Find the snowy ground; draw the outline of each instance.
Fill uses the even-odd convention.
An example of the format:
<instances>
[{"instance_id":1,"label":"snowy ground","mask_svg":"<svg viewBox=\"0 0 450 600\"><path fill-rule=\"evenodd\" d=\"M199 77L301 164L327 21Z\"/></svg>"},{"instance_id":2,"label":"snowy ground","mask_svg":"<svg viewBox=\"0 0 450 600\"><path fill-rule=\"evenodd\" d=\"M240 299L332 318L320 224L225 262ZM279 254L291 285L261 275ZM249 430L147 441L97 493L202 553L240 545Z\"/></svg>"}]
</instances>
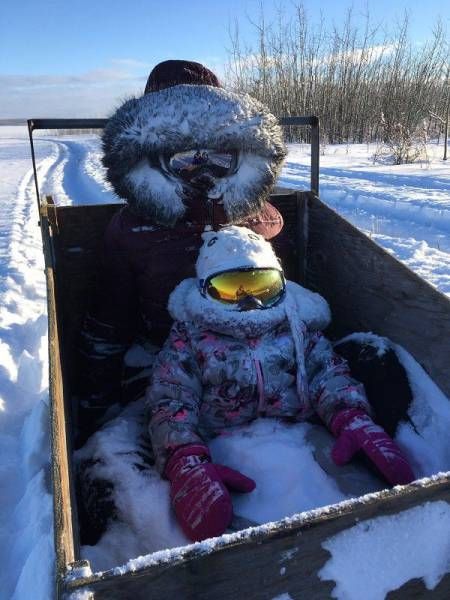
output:
<instances>
[{"instance_id":1,"label":"snowy ground","mask_svg":"<svg viewBox=\"0 0 450 600\"><path fill-rule=\"evenodd\" d=\"M320 158L320 193L321 199L413 270L444 293L450 296L450 164L440 160L443 153L442 146L429 145L430 163L395 166L374 164L373 157L376 146L356 145L326 146ZM280 181L281 185L290 187L307 186L309 182L309 159L308 148L292 144Z\"/></svg>"},{"instance_id":2,"label":"snowy ground","mask_svg":"<svg viewBox=\"0 0 450 600\"><path fill-rule=\"evenodd\" d=\"M0 494L2 510L0 514L0 599L24 599L29 597L50 599L52 586L52 508L50 496L45 287L36 204L26 132L20 128L0 128L0 432ZM442 148L430 147L431 164L402 166L374 165L371 158L375 148L365 146L326 147L321 160L321 196L323 200L446 295L450 294L450 165L441 162ZM52 193L58 202L86 204L111 201L112 195L102 178L98 140L94 137L53 137L42 134L37 144L38 169L44 193ZM280 182L291 187L307 187L309 158L306 147L292 146Z\"/></svg>"}]
</instances>

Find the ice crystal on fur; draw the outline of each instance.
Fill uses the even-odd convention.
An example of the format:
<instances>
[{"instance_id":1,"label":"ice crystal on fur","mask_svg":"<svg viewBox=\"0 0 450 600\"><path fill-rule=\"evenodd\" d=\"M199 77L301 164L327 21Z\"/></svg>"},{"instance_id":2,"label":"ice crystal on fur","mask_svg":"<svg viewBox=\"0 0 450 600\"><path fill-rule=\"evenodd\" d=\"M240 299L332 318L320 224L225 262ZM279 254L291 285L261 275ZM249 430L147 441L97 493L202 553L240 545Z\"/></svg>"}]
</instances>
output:
<instances>
[{"instance_id":1,"label":"ice crystal on fur","mask_svg":"<svg viewBox=\"0 0 450 600\"><path fill-rule=\"evenodd\" d=\"M221 151L237 151L239 155L237 172L219 180L210 192L211 197L222 199L229 223L257 213L267 198L278 174L286 152L281 129L276 119L263 104L247 95L238 95L219 88L191 85L179 85L126 101L110 119L103 133L103 163L107 170L107 178L117 194L127 200L136 213L164 225L172 224L184 214L185 208L180 197L182 187L179 181L160 171L157 158L194 148L215 148Z\"/></svg>"}]
</instances>

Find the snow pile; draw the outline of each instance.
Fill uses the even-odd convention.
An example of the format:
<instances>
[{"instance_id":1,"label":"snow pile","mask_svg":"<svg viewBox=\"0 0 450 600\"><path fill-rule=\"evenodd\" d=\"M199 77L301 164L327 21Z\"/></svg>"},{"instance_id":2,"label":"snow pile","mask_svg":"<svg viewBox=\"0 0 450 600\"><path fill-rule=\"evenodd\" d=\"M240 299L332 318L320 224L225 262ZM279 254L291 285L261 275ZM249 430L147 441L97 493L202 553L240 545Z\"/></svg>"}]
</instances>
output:
<instances>
[{"instance_id":1,"label":"snow pile","mask_svg":"<svg viewBox=\"0 0 450 600\"><path fill-rule=\"evenodd\" d=\"M396 351L406 371L412 390L414 399L409 411L411 423L404 423L400 425L396 435L396 440L404 449L412 464L416 477L425 477L438 472L450 470L450 401L429 377L421 366L402 348L396 345Z\"/></svg>"},{"instance_id":2,"label":"snow pile","mask_svg":"<svg viewBox=\"0 0 450 600\"><path fill-rule=\"evenodd\" d=\"M410 462L417 478L428 477L435 473L444 472L450 470L450 446L449 442L450 422L450 401L433 381L421 366L405 349L398 345L391 344L405 370L413 396L413 401L408 412L409 422L400 422L395 438L404 451ZM353 340L359 342L373 345L377 350L378 355L382 355L388 348L386 338L369 333L354 333L343 338L342 342Z\"/></svg>"},{"instance_id":3,"label":"snow pile","mask_svg":"<svg viewBox=\"0 0 450 600\"><path fill-rule=\"evenodd\" d=\"M53 516L50 478L48 393L47 326L45 297L46 293L40 235L35 199L33 195L32 180L27 142L0 138L0 165L6 164L0 190L0 445L0 488L1 492L0 535L1 590L2 597L15 600L26 598L48 598L52 597L54 552L53 545ZM48 168L52 161L50 147L46 145L37 153L40 160L39 172Z\"/></svg>"},{"instance_id":4,"label":"snow pile","mask_svg":"<svg viewBox=\"0 0 450 600\"><path fill-rule=\"evenodd\" d=\"M120 416L106 424L101 431L92 436L85 446L75 454L76 462L81 463L84 458L103 461L95 468L96 475L114 483L114 500L122 518L121 522L113 522L98 544L94 547L84 546L82 550L82 557L91 561L94 570L104 570L125 562L131 557L147 554L163 548L184 545L189 542L176 523L175 517L170 508L169 483L162 480L156 469L149 467L141 457L149 452L145 448L147 441L143 401L138 401L128 406Z\"/></svg>"},{"instance_id":5,"label":"snow pile","mask_svg":"<svg viewBox=\"0 0 450 600\"><path fill-rule=\"evenodd\" d=\"M395 590L411 579L422 577L428 590L433 590L445 574L450 571L450 505L442 500L415 507L392 516L385 516L367 520L339 533L325 541L322 546L331 553L331 557L318 574L322 580L334 580L336 584L331 596L340 600L383 600L389 591Z\"/></svg>"},{"instance_id":6,"label":"snow pile","mask_svg":"<svg viewBox=\"0 0 450 600\"><path fill-rule=\"evenodd\" d=\"M323 452L329 453L333 440L323 427L304 423L286 423L269 419L260 419L216 438L209 443L213 461L239 470L256 480L256 490L250 494L233 494L234 513L255 523L265 523L314 508L331 504L371 491L382 489L384 485L358 465L341 468L343 479L336 481L323 470L329 466L317 457ZM146 451L141 442L147 438L143 402L138 401L126 408L121 415L106 425L75 455L78 463L87 458L103 461L94 468L97 478L105 478L114 483L114 499L118 509L120 520L111 522L107 531L96 546L82 546L82 557L91 560L93 570L105 570L126 562L131 557L187 544L187 540L176 522L170 503L168 481L162 480L156 469L145 464L141 457Z\"/></svg>"},{"instance_id":7,"label":"snow pile","mask_svg":"<svg viewBox=\"0 0 450 600\"><path fill-rule=\"evenodd\" d=\"M323 506L336 503L347 498L351 498L352 494L345 494L339 487L339 483L326 473L314 456L324 441L316 435L317 426L306 423L289 424L269 419L260 419L238 429L231 434L217 437L209 443L214 461L239 470L256 481L256 488L252 494L234 495L233 502L235 513L258 523L262 523L279 520L286 516ZM380 485L371 489L380 489L385 486Z\"/></svg>"}]
</instances>

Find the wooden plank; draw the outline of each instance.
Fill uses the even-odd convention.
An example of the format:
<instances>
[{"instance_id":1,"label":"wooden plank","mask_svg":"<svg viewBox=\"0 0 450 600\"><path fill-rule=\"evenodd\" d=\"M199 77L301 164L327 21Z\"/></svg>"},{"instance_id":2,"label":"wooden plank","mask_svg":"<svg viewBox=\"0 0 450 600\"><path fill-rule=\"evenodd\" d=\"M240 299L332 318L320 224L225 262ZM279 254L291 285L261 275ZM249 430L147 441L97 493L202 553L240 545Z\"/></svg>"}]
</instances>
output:
<instances>
[{"instance_id":1,"label":"wooden plank","mask_svg":"<svg viewBox=\"0 0 450 600\"><path fill-rule=\"evenodd\" d=\"M270 201L279 211L283 217L284 223L282 232L275 238L271 242L277 255L281 259L286 278L302 283L305 277L305 265L306 243L304 237L304 211L307 201L307 194L293 190L284 190L271 195Z\"/></svg>"},{"instance_id":2,"label":"wooden plank","mask_svg":"<svg viewBox=\"0 0 450 600\"><path fill-rule=\"evenodd\" d=\"M152 566L138 568L133 572L127 572L122 575L107 572L67 582L66 592L88 588L94 593L96 600L142 599L150 597L154 600L169 598L204 600L212 598L245 598L249 600L269 600L278 594L289 593L293 600L330 598L335 582L319 580L318 574L330 557L330 553L321 546L325 540L361 522L375 517L393 515L428 501L444 501L450 504L450 477L441 477L421 485L415 484L398 489L386 490L352 502L329 507L327 511L316 511L281 521L271 528L259 527L240 538L239 534L217 540L215 547L209 548L204 544L188 547L169 562L161 560ZM403 600L410 599L409 591L420 588L420 582L412 581L393 597ZM450 591L449 580L447 576L438 591L444 595L432 596L438 598L448 598Z\"/></svg>"},{"instance_id":3,"label":"wooden plank","mask_svg":"<svg viewBox=\"0 0 450 600\"><path fill-rule=\"evenodd\" d=\"M70 453L67 432L68 423L62 375L54 276L53 265L53 256L49 224L45 207L40 216L40 220L43 243L47 289L48 332L49 348L49 384L51 423L52 479L53 492L54 532L56 559L56 581L58 597L62 574L66 569L67 564L77 559L79 554L77 514L75 508Z\"/></svg>"},{"instance_id":4,"label":"wooden plank","mask_svg":"<svg viewBox=\"0 0 450 600\"><path fill-rule=\"evenodd\" d=\"M63 366L72 368L64 368L65 376L71 389L79 374L76 369L79 357L76 349L82 322L87 310L90 296L95 283L101 244L104 232L112 216L124 204L109 204L104 205L70 206L48 206L48 215L52 233L56 278L55 282L58 301L58 314L60 325L61 352L63 356Z\"/></svg>"},{"instance_id":5,"label":"wooden plank","mask_svg":"<svg viewBox=\"0 0 450 600\"><path fill-rule=\"evenodd\" d=\"M114 203L112 204L91 205L59 206L49 207L49 216L50 222L53 228L57 233L60 246L66 248L81 246L94 249L102 239L102 235L109 221L115 212L125 205L124 203Z\"/></svg>"},{"instance_id":6,"label":"wooden plank","mask_svg":"<svg viewBox=\"0 0 450 600\"><path fill-rule=\"evenodd\" d=\"M425 369L446 394L450 396L450 300L415 274L315 197L310 194L309 207L309 231L307 285L322 294L331 305L333 320L331 335L336 338L357 331L370 331L386 337L406 348Z\"/></svg>"}]
</instances>

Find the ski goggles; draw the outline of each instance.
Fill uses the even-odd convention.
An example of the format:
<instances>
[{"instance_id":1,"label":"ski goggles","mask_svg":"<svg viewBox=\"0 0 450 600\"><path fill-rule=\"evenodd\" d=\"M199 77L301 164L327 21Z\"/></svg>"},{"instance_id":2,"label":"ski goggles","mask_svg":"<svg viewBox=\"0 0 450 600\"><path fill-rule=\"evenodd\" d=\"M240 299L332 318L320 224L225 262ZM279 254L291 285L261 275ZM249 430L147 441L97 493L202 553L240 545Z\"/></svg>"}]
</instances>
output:
<instances>
[{"instance_id":1,"label":"ski goggles","mask_svg":"<svg viewBox=\"0 0 450 600\"><path fill-rule=\"evenodd\" d=\"M257 302L253 308L269 308L277 304L285 294L285 281L283 273L276 269L252 268L224 271L214 275L200 282L202 294L227 305L238 305L250 298Z\"/></svg>"},{"instance_id":2,"label":"ski goggles","mask_svg":"<svg viewBox=\"0 0 450 600\"><path fill-rule=\"evenodd\" d=\"M184 179L189 180L206 171L214 177L219 178L227 176L236 171L237 167L237 152L232 151L222 152L213 149L201 148L185 151L164 157L165 167L173 174Z\"/></svg>"}]
</instances>

